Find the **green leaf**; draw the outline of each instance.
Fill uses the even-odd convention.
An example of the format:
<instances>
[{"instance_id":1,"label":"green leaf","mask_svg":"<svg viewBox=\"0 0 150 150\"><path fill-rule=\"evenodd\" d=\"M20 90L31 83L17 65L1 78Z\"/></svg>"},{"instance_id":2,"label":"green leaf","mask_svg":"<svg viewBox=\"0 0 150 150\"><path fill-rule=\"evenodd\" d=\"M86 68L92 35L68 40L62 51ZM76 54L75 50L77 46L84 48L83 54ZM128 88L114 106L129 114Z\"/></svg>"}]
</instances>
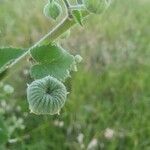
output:
<instances>
[{"instance_id":1,"label":"green leaf","mask_svg":"<svg viewBox=\"0 0 150 150\"><path fill-rule=\"evenodd\" d=\"M22 55L24 51L22 49L14 48L8 47L10 48L0 48L0 71L1 73L4 69L5 71L5 68L11 64L15 59Z\"/></svg>"},{"instance_id":2,"label":"green leaf","mask_svg":"<svg viewBox=\"0 0 150 150\"><path fill-rule=\"evenodd\" d=\"M41 63L50 63L58 59L63 56L63 51L59 49L61 48L59 47L58 46L49 44L50 45L45 45L38 47L35 48L30 51L32 52L30 52L34 60Z\"/></svg>"},{"instance_id":3,"label":"green leaf","mask_svg":"<svg viewBox=\"0 0 150 150\"><path fill-rule=\"evenodd\" d=\"M51 45L41 46L36 48L31 51L31 54L34 60L35 59L37 62L37 64L33 65L31 69L31 77L35 78L36 79L44 78L46 76L50 75L58 79L63 81L68 77L70 76L70 72L72 69L71 70L72 65L76 64L74 56L70 54L65 50L61 47L59 46L53 45L49 44Z\"/></svg>"},{"instance_id":4,"label":"green leaf","mask_svg":"<svg viewBox=\"0 0 150 150\"><path fill-rule=\"evenodd\" d=\"M75 21L81 25L82 26L83 26L82 21L82 14L80 10L73 10L72 13L73 16Z\"/></svg>"},{"instance_id":5,"label":"green leaf","mask_svg":"<svg viewBox=\"0 0 150 150\"><path fill-rule=\"evenodd\" d=\"M8 140L8 133L5 123L4 125L4 121L0 116L0 145L5 144Z\"/></svg>"}]
</instances>

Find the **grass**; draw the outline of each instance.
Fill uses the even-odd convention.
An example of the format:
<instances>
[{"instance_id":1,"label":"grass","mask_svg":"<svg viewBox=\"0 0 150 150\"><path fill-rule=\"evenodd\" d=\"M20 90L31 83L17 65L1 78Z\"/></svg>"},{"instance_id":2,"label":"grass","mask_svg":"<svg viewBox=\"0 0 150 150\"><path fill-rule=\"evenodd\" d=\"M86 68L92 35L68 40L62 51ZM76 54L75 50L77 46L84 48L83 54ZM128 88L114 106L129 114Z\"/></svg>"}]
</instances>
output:
<instances>
[{"instance_id":1,"label":"grass","mask_svg":"<svg viewBox=\"0 0 150 150\"><path fill-rule=\"evenodd\" d=\"M11 120L11 124L8 119L13 117L22 118L25 129L16 128L11 137L12 140L17 138L17 142L9 143L2 149L23 150L62 150L74 150L87 149L94 140L92 150L124 150L128 149L135 150L150 150L150 100L150 81L149 77L150 73L150 48L149 37L150 11L149 13L150 3L148 0L138 0L126 1L114 0L112 6L106 13L101 16L93 16L87 21L85 21L85 28L75 27L72 31L71 37L63 43L64 47L71 49L74 54L79 53L84 57L84 61L80 67L78 72L72 75L73 77L66 82L67 87L70 92L67 103L62 111L60 116L36 116L29 113L25 90L25 80L29 82L29 77L27 78L22 72L17 76L12 77L9 82L15 87L15 95L5 97L7 103L11 108L11 110L4 112L6 122L11 128L15 123ZM22 0L19 3L15 0L13 2L6 0L2 0L0 7L0 45L5 45L22 46L27 47L39 39L55 23L48 21L43 16L41 11L45 1L34 1L34 2ZM110 139L106 134L110 129L114 133L112 137L109 131ZM84 136L83 141L78 138ZM20 110L16 109L20 106Z\"/></svg>"}]
</instances>

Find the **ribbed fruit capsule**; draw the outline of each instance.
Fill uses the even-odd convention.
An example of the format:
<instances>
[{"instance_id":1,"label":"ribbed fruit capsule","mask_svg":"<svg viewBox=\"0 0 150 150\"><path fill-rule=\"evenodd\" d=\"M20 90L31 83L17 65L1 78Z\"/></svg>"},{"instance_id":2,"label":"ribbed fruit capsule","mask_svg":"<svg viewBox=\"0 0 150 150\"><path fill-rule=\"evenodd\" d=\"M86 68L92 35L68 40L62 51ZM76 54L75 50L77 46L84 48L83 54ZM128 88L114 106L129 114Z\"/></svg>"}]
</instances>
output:
<instances>
[{"instance_id":1,"label":"ribbed fruit capsule","mask_svg":"<svg viewBox=\"0 0 150 150\"><path fill-rule=\"evenodd\" d=\"M64 105L67 97L67 92L66 88L63 83L60 82L60 81L53 77L49 76L45 77L45 78L33 81L28 87L27 90L27 99L29 104L29 108L32 113L39 114L51 114L49 115L59 114L59 113L61 109Z\"/></svg>"},{"instance_id":2,"label":"ribbed fruit capsule","mask_svg":"<svg viewBox=\"0 0 150 150\"><path fill-rule=\"evenodd\" d=\"M55 20L57 19L57 17L61 14L62 10L61 6L56 2L53 0L51 1L49 1L44 7L44 8L43 12L46 17L51 18Z\"/></svg>"},{"instance_id":3,"label":"ribbed fruit capsule","mask_svg":"<svg viewBox=\"0 0 150 150\"><path fill-rule=\"evenodd\" d=\"M96 14L100 14L110 5L110 1L112 0L84 0L84 3L87 9L91 12Z\"/></svg>"}]
</instances>

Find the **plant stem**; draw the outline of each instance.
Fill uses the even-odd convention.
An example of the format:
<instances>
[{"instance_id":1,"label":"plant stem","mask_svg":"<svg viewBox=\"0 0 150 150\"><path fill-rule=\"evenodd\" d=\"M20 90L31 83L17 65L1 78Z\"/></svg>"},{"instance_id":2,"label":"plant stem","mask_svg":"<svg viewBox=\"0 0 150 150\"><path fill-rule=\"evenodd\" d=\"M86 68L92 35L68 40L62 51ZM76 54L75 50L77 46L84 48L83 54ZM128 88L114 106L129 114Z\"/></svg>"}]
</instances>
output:
<instances>
[{"instance_id":1,"label":"plant stem","mask_svg":"<svg viewBox=\"0 0 150 150\"><path fill-rule=\"evenodd\" d=\"M67 14L69 18L72 18L72 15L70 9L70 4L68 0L63 0L66 7L67 11L68 14Z\"/></svg>"},{"instance_id":2,"label":"plant stem","mask_svg":"<svg viewBox=\"0 0 150 150\"><path fill-rule=\"evenodd\" d=\"M72 10L80 10L85 9L85 6L81 4L79 5L71 5L70 8Z\"/></svg>"},{"instance_id":3,"label":"plant stem","mask_svg":"<svg viewBox=\"0 0 150 150\"><path fill-rule=\"evenodd\" d=\"M68 0L63 0L68 10L70 8L70 4Z\"/></svg>"},{"instance_id":4,"label":"plant stem","mask_svg":"<svg viewBox=\"0 0 150 150\"><path fill-rule=\"evenodd\" d=\"M70 19L68 16L66 17L56 26L55 27L55 28L50 31L42 38L32 46L24 53L11 64L7 69L7 75L4 79L3 77L2 80L5 80L15 72L15 71L17 67L17 70L21 68L23 66L19 64L21 63L20 62L24 61L25 60L29 57L30 57L30 51L41 44L43 41L47 39L49 42L50 43L54 41L58 38L69 29L74 25L77 23L73 20L75 19ZM83 11L83 16L85 17L89 15L90 14L86 11Z\"/></svg>"}]
</instances>

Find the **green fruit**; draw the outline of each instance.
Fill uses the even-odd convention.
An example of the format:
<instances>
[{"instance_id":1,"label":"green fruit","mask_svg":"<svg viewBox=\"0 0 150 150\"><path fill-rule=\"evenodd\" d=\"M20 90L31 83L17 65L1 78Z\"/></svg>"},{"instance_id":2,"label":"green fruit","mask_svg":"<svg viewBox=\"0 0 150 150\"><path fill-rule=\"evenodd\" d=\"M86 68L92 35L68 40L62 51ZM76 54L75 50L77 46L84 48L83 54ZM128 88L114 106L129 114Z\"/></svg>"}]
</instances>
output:
<instances>
[{"instance_id":1,"label":"green fruit","mask_svg":"<svg viewBox=\"0 0 150 150\"><path fill-rule=\"evenodd\" d=\"M107 8L108 8L108 7L110 4L110 0L84 0L84 3L86 7L91 13L100 14Z\"/></svg>"},{"instance_id":2,"label":"green fruit","mask_svg":"<svg viewBox=\"0 0 150 150\"><path fill-rule=\"evenodd\" d=\"M29 108L32 113L39 114L51 114L49 115L59 114L59 113L61 109L64 105L67 97L68 92L67 92L66 88L63 83L60 82L60 81L53 77L49 76L33 81L29 86L28 84L27 93L27 97L29 105Z\"/></svg>"},{"instance_id":3,"label":"green fruit","mask_svg":"<svg viewBox=\"0 0 150 150\"><path fill-rule=\"evenodd\" d=\"M55 20L57 19L60 14L61 14L62 10L61 6L56 2L54 1L49 2L51 1L49 1L45 6L43 12L46 17L51 18Z\"/></svg>"}]
</instances>

